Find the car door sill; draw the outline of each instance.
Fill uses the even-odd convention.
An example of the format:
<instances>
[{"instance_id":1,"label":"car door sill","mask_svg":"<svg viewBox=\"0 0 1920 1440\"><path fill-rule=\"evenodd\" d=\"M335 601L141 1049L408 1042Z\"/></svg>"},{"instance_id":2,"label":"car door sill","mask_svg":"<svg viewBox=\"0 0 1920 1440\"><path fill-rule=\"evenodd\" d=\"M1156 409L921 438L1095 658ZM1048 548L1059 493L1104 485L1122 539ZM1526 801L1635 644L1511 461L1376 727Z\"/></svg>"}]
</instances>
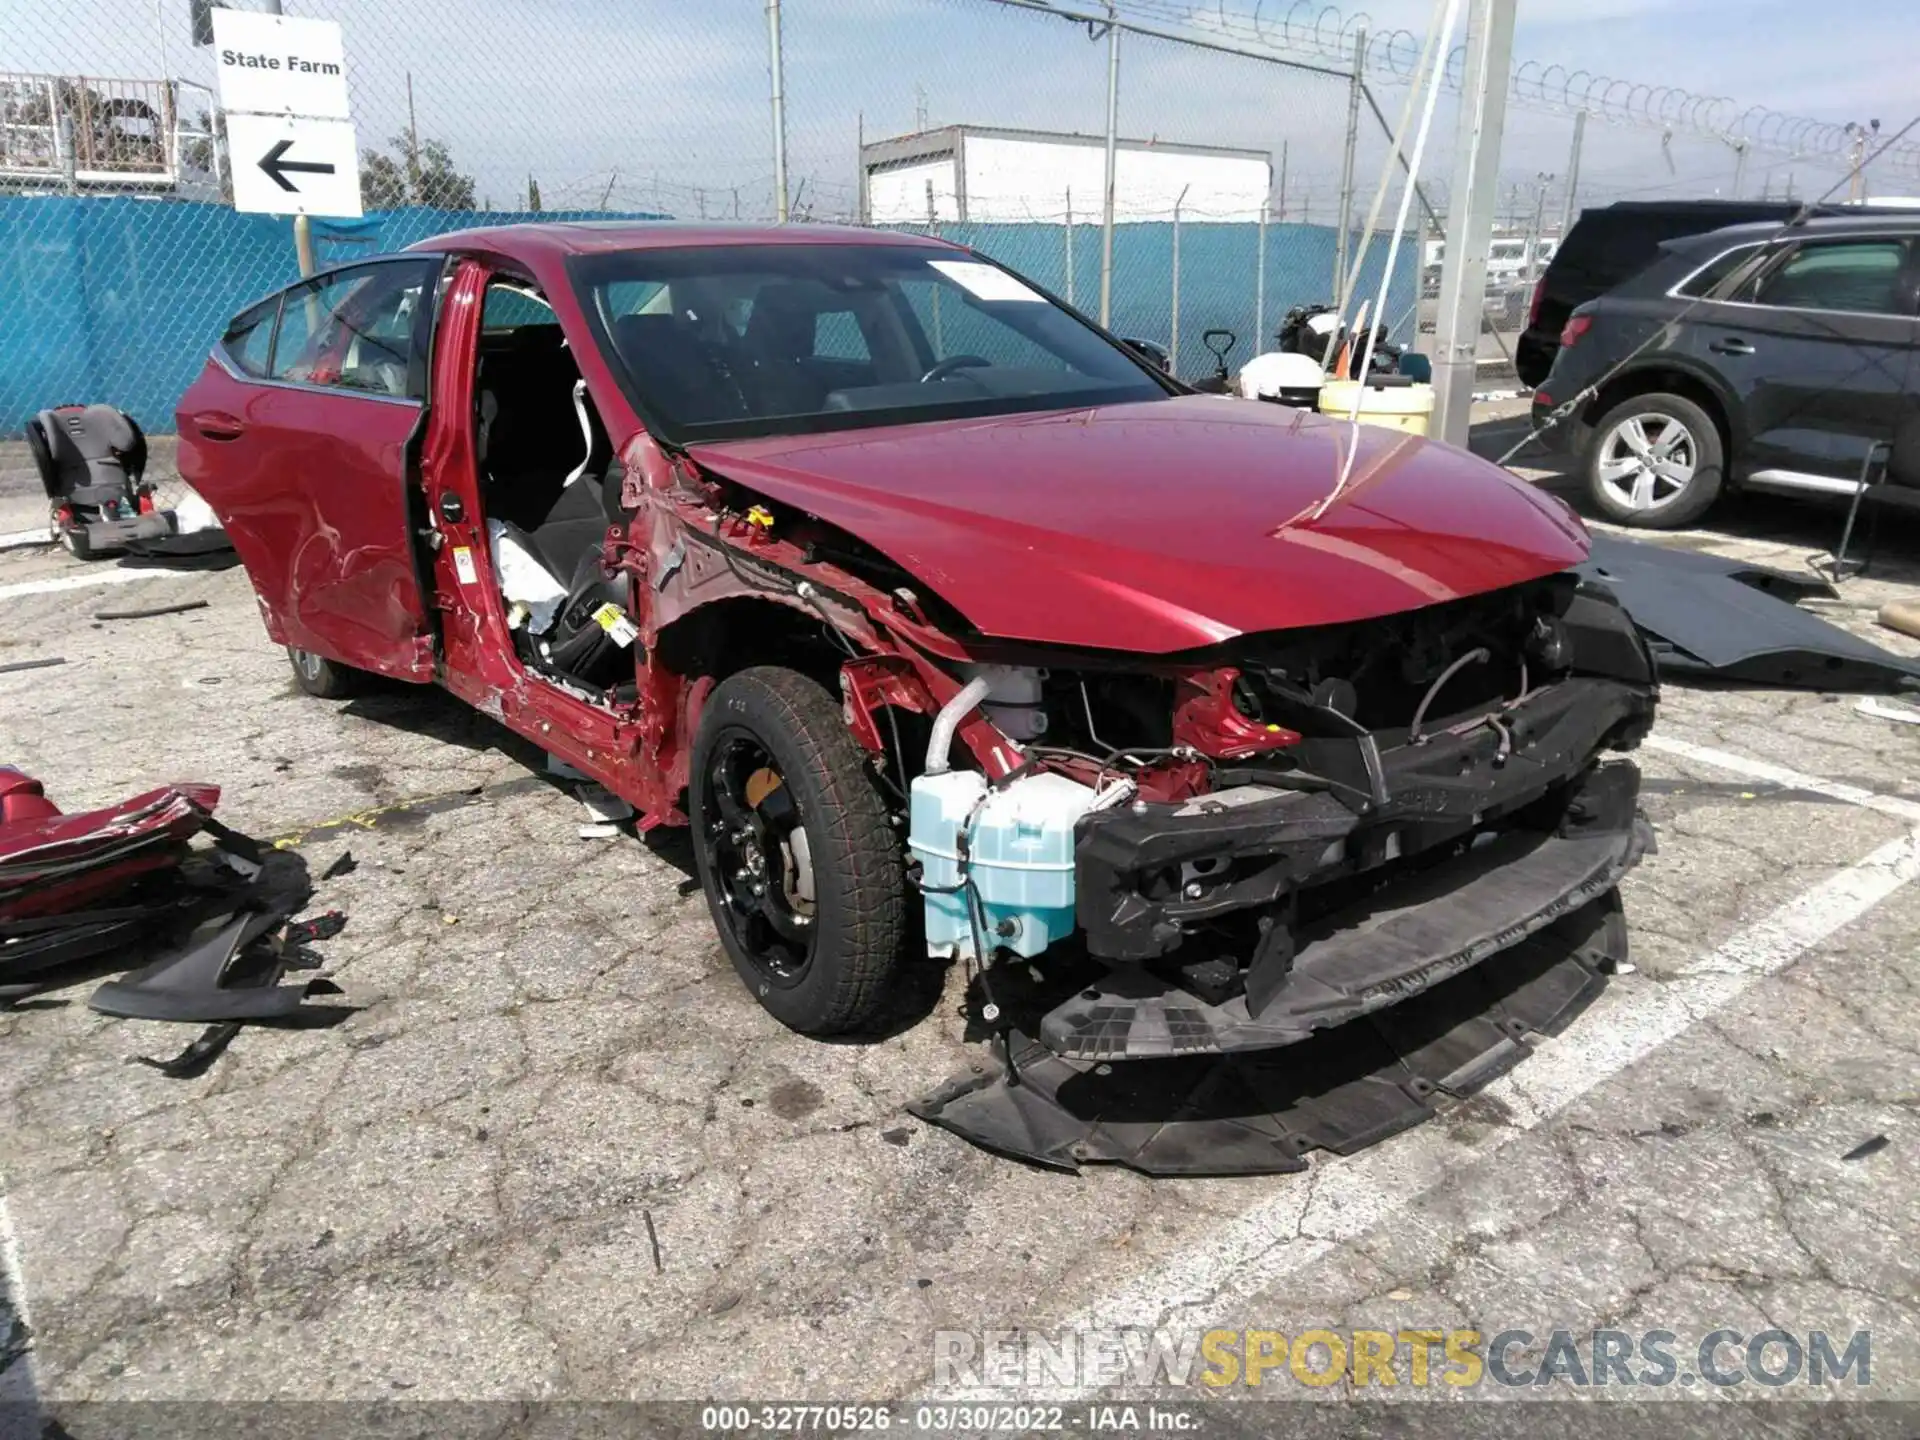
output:
<instances>
[{"instance_id":1,"label":"car door sill","mask_svg":"<svg viewBox=\"0 0 1920 1440\"><path fill-rule=\"evenodd\" d=\"M1754 472L1747 476L1744 483L1748 486L1757 489L1820 493L1850 497L1859 489L1860 481L1854 479L1781 469L1767 469Z\"/></svg>"}]
</instances>

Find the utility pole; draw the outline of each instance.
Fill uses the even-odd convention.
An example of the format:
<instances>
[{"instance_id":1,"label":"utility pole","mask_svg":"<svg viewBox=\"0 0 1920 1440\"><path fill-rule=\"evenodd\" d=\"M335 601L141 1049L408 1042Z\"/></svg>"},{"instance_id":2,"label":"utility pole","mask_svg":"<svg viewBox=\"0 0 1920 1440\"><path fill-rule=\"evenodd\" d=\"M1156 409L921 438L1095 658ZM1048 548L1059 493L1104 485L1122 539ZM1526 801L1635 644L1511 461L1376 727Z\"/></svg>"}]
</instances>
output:
<instances>
[{"instance_id":1,"label":"utility pole","mask_svg":"<svg viewBox=\"0 0 1920 1440\"><path fill-rule=\"evenodd\" d=\"M1877 135L1880 125L1879 120L1873 120L1865 127L1856 122L1850 122L1847 129L1852 137L1848 191L1849 202L1862 203L1867 197L1864 173L1865 156L1870 135Z\"/></svg>"},{"instance_id":2,"label":"utility pole","mask_svg":"<svg viewBox=\"0 0 1920 1440\"><path fill-rule=\"evenodd\" d=\"M1434 355L1435 408L1432 434L1447 443L1462 447L1467 443L1493 218L1498 201L1498 171L1511 66L1512 39L1518 0L1471 0L1452 177L1448 195L1447 235L1436 324Z\"/></svg>"},{"instance_id":3,"label":"utility pole","mask_svg":"<svg viewBox=\"0 0 1920 1440\"><path fill-rule=\"evenodd\" d=\"M1346 299L1346 284L1351 235L1355 159L1360 107L1364 85L1364 62L1367 39L1366 31L1362 29L1356 32L1336 224L1336 248L1333 296L1336 311L1344 314Z\"/></svg>"},{"instance_id":4,"label":"utility pole","mask_svg":"<svg viewBox=\"0 0 1920 1440\"><path fill-rule=\"evenodd\" d=\"M1074 240L1074 221L1071 186L1065 190L1065 286L1067 303L1072 306L1075 302Z\"/></svg>"},{"instance_id":5,"label":"utility pole","mask_svg":"<svg viewBox=\"0 0 1920 1440\"><path fill-rule=\"evenodd\" d=\"M1287 194L1289 159L1289 142L1283 139L1278 191L1278 208L1277 219L1284 224L1287 218Z\"/></svg>"},{"instance_id":6,"label":"utility pole","mask_svg":"<svg viewBox=\"0 0 1920 1440\"><path fill-rule=\"evenodd\" d=\"M1263 200L1259 213L1257 232L1256 270L1255 283L1255 305L1256 319L1251 348L1254 355L1260 354L1265 333L1266 267L1267 234L1269 219L1269 204Z\"/></svg>"},{"instance_id":7,"label":"utility pole","mask_svg":"<svg viewBox=\"0 0 1920 1440\"><path fill-rule=\"evenodd\" d=\"M1118 91L1120 58L1120 30L1114 6L1109 2L1107 31L1108 47L1108 78L1105 144L1102 249L1100 293L1100 322L1103 327L1110 326L1116 192Z\"/></svg>"},{"instance_id":8,"label":"utility pole","mask_svg":"<svg viewBox=\"0 0 1920 1440\"><path fill-rule=\"evenodd\" d=\"M1560 228L1560 237L1562 244L1570 232L1577 215L1577 194L1587 113L1584 109L1575 114Z\"/></svg>"},{"instance_id":9,"label":"utility pole","mask_svg":"<svg viewBox=\"0 0 1920 1440\"><path fill-rule=\"evenodd\" d=\"M419 144L412 82L410 70L405 74L408 112L408 133L409 139L408 172L409 193L415 204L423 203L421 193L421 172L419 158Z\"/></svg>"},{"instance_id":10,"label":"utility pole","mask_svg":"<svg viewBox=\"0 0 1920 1440\"><path fill-rule=\"evenodd\" d=\"M1169 362L1170 372L1177 377L1180 345L1181 235L1181 218L1184 199L1191 185L1183 185L1173 209L1171 283L1171 312Z\"/></svg>"},{"instance_id":11,"label":"utility pole","mask_svg":"<svg viewBox=\"0 0 1920 1440\"><path fill-rule=\"evenodd\" d=\"M1744 196L1744 181L1750 143L1743 137L1732 142L1736 157L1731 198L1738 200Z\"/></svg>"},{"instance_id":12,"label":"utility pole","mask_svg":"<svg viewBox=\"0 0 1920 1440\"><path fill-rule=\"evenodd\" d=\"M784 120L784 107L780 0L767 0L766 9L769 37L771 123L773 148L775 217L778 223L787 223L789 216L787 174L786 134Z\"/></svg>"},{"instance_id":13,"label":"utility pole","mask_svg":"<svg viewBox=\"0 0 1920 1440\"><path fill-rule=\"evenodd\" d=\"M1541 172L1536 176L1535 189L1535 203L1526 242L1525 281L1530 291L1537 277L1537 254L1541 240L1547 187L1555 177L1545 172Z\"/></svg>"}]
</instances>

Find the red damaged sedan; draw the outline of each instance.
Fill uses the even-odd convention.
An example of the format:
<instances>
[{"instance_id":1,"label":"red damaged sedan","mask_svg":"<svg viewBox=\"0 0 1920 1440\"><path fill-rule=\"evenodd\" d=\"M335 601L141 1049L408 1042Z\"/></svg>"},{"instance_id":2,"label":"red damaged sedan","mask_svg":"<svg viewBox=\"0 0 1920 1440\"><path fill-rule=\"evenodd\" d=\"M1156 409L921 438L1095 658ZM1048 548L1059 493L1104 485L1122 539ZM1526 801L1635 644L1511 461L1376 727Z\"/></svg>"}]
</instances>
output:
<instances>
[{"instance_id":1,"label":"red damaged sedan","mask_svg":"<svg viewBox=\"0 0 1920 1440\"><path fill-rule=\"evenodd\" d=\"M1347 1151L1401 1128L1502 1071L1595 994L1626 945L1615 887L1649 842L1628 751L1650 727L1657 693L1650 655L1610 593L1570 572L1588 551L1584 530L1560 504L1462 451L1268 404L1190 394L1131 349L1002 267L940 240L854 229L541 224L458 233L306 280L236 316L178 411L181 471L220 515L302 688L332 698L375 676L441 685L633 802L647 826L690 824L698 873L726 954L765 1009L793 1029L821 1035L872 1027L919 949L968 967L972 1016L1001 1063L934 1092L917 1111L987 1146L1056 1166L1115 1160L1157 1174L1296 1170L1310 1147Z\"/></svg>"}]
</instances>

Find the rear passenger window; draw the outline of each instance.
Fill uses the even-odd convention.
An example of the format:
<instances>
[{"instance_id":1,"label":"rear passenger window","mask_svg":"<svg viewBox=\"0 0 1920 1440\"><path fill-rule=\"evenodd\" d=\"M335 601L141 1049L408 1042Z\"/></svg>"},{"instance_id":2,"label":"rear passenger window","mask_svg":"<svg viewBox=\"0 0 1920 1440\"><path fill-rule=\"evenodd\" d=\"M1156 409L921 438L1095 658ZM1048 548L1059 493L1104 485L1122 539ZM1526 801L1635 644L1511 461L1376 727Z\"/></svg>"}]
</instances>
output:
<instances>
[{"instance_id":1,"label":"rear passenger window","mask_svg":"<svg viewBox=\"0 0 1920 1440\"><path fill-rule=\"evenodd\" d=\"M263 378L267 375L278 306L278 296L241 314L229 326L221 342L230 362L245 375Z\"/></svg>"},{"instance_id":2,"label":"rear passenger window","mask_svg":"<svg viewBox=\"0 0 1920 1440\"><path fill-rule=\"evenodd\" d=\"M271 378L395 397L423 398L424 363L415 364L413 337L434 261L384 262L335 273L286 292L271 364Z\"/></svg>"},{"instance_id":3,"label":"rear passenger window","mask_svg":"<svg viewBox=\"0 0 1920 1440\"><path fill-rule=\"evenodd\" d=\"M1729 250L1714 259L1679 286L1676 293L1689 297L1702 297L1710 293L1756 253L1758 246L1748 245Z\"/></svg>"},{"instance_id":4,"label":"rear passenger window","mask_svg":"<svg viewBox=\"0 0 1920 1440\"><path fill-rule=\"evenodd\" d=\"M1763 306L1875 314L1907 313L1901 302L1900 278L1905 258L1905 244L1897 239L1805 244L1789 259L1759 280L1746 297Z\"/></svg>"},{"instance_id":5,"label":"rear passenger window","mask_svg":"<svg viewBox=\"0 0 1920 1440\"><path fill-rule=\"evenodd\" d=\"M485 293L482 317L482 330L489 334L500 334L533 326L557 327L557 318L548 302L536 290L506 280L490 283Z\"/></svg>"}]
</instances>

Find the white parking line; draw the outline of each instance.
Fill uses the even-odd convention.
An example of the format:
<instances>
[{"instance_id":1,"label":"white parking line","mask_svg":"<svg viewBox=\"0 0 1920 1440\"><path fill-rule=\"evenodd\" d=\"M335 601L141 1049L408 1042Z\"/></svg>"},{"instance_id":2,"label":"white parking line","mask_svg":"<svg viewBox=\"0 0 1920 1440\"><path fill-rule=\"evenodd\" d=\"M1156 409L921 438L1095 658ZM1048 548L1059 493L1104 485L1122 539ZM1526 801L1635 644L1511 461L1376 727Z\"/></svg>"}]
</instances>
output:
<instances>
[{"instance_id":1,"label":"white parking line","mask_svg":"<svg viewBox=\"0 0 1920 1440\"><path fill-rule=\"evenodd\" d=\"M121 569L115 568L75 575L62 576L41 580L18 582L0 587L0 600L32 595L63 592L103 585L133 583L138 581L188 578L208 572L194 570L148 569Z\"/></svg>"},{"instance_id":2,"label":"white parking line","mask_svg":"<svg viewBox=\"0 0 1920 1440\"><path fill-rule=\"evenodd\" d=\"M34 1334L23 1282L23 1269L18 1239L4 1193L0 1191L0 1283L15 1317L28 1336ZM0 1406L28 1406L38 1399L33 1352L30 1340L16 1361L0 1373ZM0 1440L10 1440L5 1417L0 1415ZM31 1434L40 1434L37 1414L24 1417L32 1426Z\"/></svg>"},{"instance_id":3,"label":"white parking line","mask_svg":"<svg viewBox=\"0 0 1920 1440\"><path fill-rule=\"evenodd\" d=\"M1773 763L1655 734L1644 742L1647 748L1783 787L1821 795L1882 813L1911 824L1920 824L1920 803L1893 796L1880 795L1858 786L1820 779Z\"/></svg>"},{"instance_id":4,"label":"white parking line","mask_svg":"<svg viewBox=\"0 0 1920 1440\"><path fill-rule=\"evenodd\" d=\"M1197 1328L1220 1322L1224 1305L1254 1296L1409 1206L1457 1171L1489 1157L1841 930L1920 875L1920 828L1880 846L1781 906L1662 983L1618 981L1562 1036L1539 1043L1532 1058L1481 1092L1502 1102L1514 1118L1465 1147L1440 1126L1424 1126L1348 1159L1318 1158L1309 1176L1277 1184L1268 1198L1213 1232L1205 1247L1178 1255L1097 1300L1064 1322L1063 1330ZM1920 818L1920 806L1744 757L1662 737L1648 746L1738 774L1834 798L1912 821ZM1005 1398L1005 1392L983 1389L940 1398ZM1062 1401L1096 1392L1084 1388L1048 1395Z\"/></svg>"},{"instance_id":5,"label":"white parking line","mask_svg":"<svg viewBox=\"0 0 1920 1440\"><path fill-rule=\"evenodd\" d=\"M4 533L0 533L0 550L36 545L50 545L55 543L51 529L45 525L35 529Z\"/></svg>"}]
</instances>

